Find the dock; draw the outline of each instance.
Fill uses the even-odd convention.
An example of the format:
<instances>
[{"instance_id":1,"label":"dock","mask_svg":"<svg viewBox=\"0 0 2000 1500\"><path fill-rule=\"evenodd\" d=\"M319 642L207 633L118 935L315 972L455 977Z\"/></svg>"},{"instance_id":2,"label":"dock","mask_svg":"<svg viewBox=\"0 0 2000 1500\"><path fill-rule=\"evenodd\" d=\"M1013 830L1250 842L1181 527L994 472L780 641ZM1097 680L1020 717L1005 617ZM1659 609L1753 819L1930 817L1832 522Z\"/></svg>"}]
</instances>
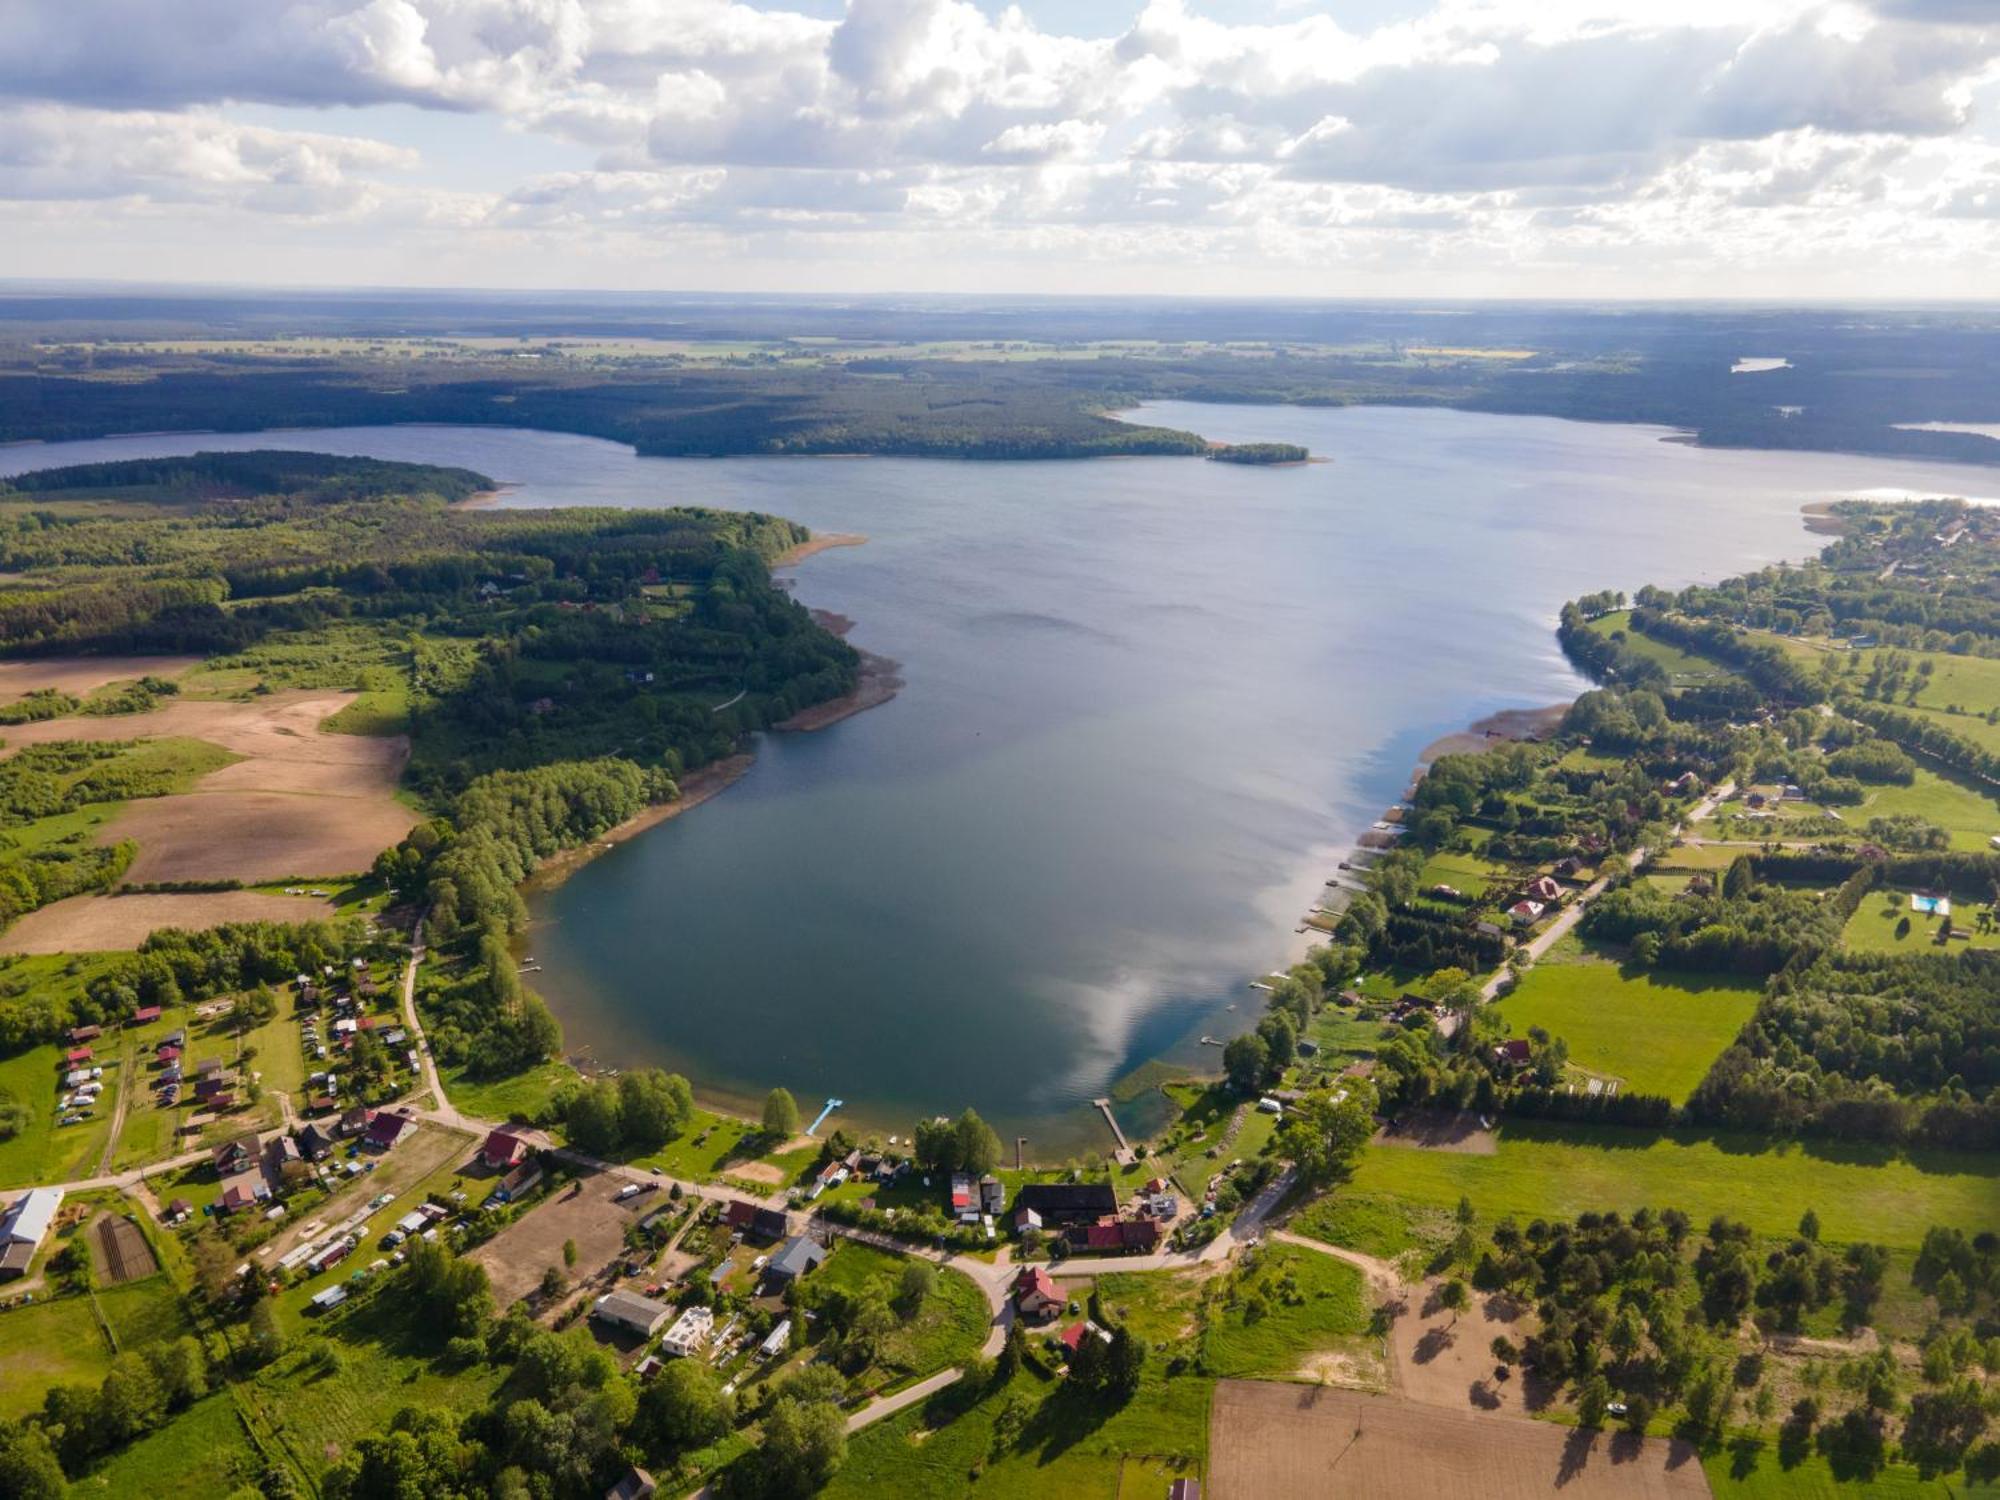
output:
<instances>
[{"instance_id":1,"label":"dock","mask_svg":"<svg viewBox=\"0 0 2000 1500\"><path fill-rule=\"evenodd\" d=\"M1102 1113L1110 1127L1117 1143L1116 1160L1120 1166L1131 1165L1137 1161L1136 1153L1132 1150L1112 1112L1110 1098L1099 1098L1091 1101Z\"/></svg>"},{"instance_id":2,"label":"dock","mask_svg":"<svg viewBox=\"0 0 2000 1500\"><path fill-rule=\"evenodd\" d=\"M810 1137L814 1135L819 1127L829 1115L844 1105L844 1101L837 1098L828 1098L821 1112L806 1129L804 1134Z\"/></svg>"}]
</instances>

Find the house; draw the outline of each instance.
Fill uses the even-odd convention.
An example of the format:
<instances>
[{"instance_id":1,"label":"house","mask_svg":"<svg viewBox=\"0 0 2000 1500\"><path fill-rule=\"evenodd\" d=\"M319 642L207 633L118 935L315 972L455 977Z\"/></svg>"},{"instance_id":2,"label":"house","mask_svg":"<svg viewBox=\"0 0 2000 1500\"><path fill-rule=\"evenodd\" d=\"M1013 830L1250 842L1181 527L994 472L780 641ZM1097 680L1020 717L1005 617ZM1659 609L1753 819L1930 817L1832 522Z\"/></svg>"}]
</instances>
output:
<instances>
[{"instance_id":1,"label":"house","mask_svg":"<svg viewBox=\"0 0 2000 1500\"><path fill-rule=\"evenodd\" d=\"M211 1150L211 1162L218 1175L227 1176L243 1170L254 1160L258 1147L258 1138L254 1132L246 1132L216 1146Z\"/></svg>"},{"instance_id":2,"label":"house","mask_svg":"<svg viewBox=\"0 0 2000 1500\"><path fill-rule=\"evenodd\" d=\"M1557 879L1570 880L1577 878L1583 869L1581 861L1574 856L1568 856L1558 861L1553 867L1552 873Z\"/></svg>"},{"instance_id":3,"label":"house","mask_svg":"<svg viewBox=\"0 0 2000 1500\"><path fill-rule=\"evenodd\" d=\"M1509 1067L1523 1065L1530 1061L1532 1053L1531 1043L1527 1040L1520 1038L1510 1038L1496 1045L1493 1049L1495 1063Z\"/></svg>"},{"instance_id":4,"label":"house","mask_svg":"<svg viewBox=\"0 0 2000 1500\"><path fill-rule=\"evenodd\" d=\"M650 1500L657 1492L656 1482L646 1470L633 1466L606 1492L605 1500Z\"/></svg>"},{"instance_id":5,"label":"house","mask_svg":"<svg viewBox=\"0 0 2000 1500\"><path fill-rule=\"evenodd\" d=\"M314 1124L308 1124L299 1131L296 1137L297 1149L306 1160L319 1161L331 1154L334 1144L333 1138Z\"/></svg>"},{"instance_id":6,"label":"house","mask_svg":"<svg viewBox=\"0 0 2000 1500\"><path fill-rule=\"evenodd\" d=\"M407 1132L415 1128L415 1122L409 1116L383 1111L377 1113L364 1132L363 1142L370 1150L385 1151L394 1147Z\"/></svg>"},{"instance_id":7,"label":"house","mask_svg":"<svg viewBox=\"0 0 2000 1500\"><path fill-rule=\"evenodd\" d=\"M1110 1220L1090 1225L1073 1225L1065 1232L1073 1249L1105 1253L1143 1253L1156 1249L1162 1236L1160 1223L1150 1219Z\"/></svg>"},{"instance_id":8,"label":"house","mask_svg":"<svg viewBox=\"0 0 2000 1500\"><path fill-rule=\"evenodd\" d=\"M280 1179L287 1168L302 1165L303 1157L297 1141L292 1136L279 1134L265 1145L266 1171Z\"/></svg>"},{"instance_id":9,"label":"house","mask_svg":"<svg viewBox=\"0 0 2000 1500\"><path fill-rule=\"evenodd\" d=\"M1677 776L1662 783L1662 792L1670 796L1687 795L1699 790L1701 785L1699 778L1691 771L1684 771Z\"/></svg>"},{"instance_id":10,"label":"house","mask_svg":"<svg viewBox=\"0 0 2000 1500\"><path fill-rule=\"evenodd\" d=\"M65 1062L68 1066L73 1067L90 1062L93 1056L93 1050L87 1045L73 1048L65 1054Z\"/></svg>"},{"instance_id":11,"label":"house","mask_svg":"<svg viewBox=\"0 0 2000 1500\"><path fill-rule=\"evenodd\" d=\"M339 1134L345 1138L364 1134L377 1116L377 1111L369 1107L357 1105L349 1109L342 1115L338 1128Z\"/></svg>"},{"instance_id":12,"label":"house","mask_svg":"<svg viewBox=\"0 0 2000 1500\"><path fill-rule=\"evenodd\" d=\"M60 1189L38 1188L19 1195L0 1217L0 1280L11 1280L25 1275L36 1253L48 1233L64 1195Z\"/></svg>"},{"instance_id":13,"label":"house","mask_svg":"<svg viewBox=\"0 0 2000 1500\"><path fill-rule=\"evenodd\" d=\"M157 1045L163 1048L169 1046L179 1049L184 1048L186 1043L185 1030L177 1029L165 1035Z\"/></svg>"},{"instance_id":14,"label":"house","mask_svg":"<svg viewBox=\"0 0 2000 1500\"><path fill-rule=\"evenodd\" d=\"M772 1329L758 1349L758 1359L769 1360L788 1348L792 1322L788 1317L780 1320Z\"/></svg>"},{"instance_id":15,"label":"house","mask_svg":"<svg viewBox=\"0 0 2000 1500\"><path fill-rule=\"evenodd\" d=\"M783 1210L759 1206L743 1200L731 1200L724 1209L724 1221L732 1229L741 1231L745 1237L767 1241L775 1241L785 1238L790 1227Z\"/></svg>"},{"instance_id":16,"label":"house","mask_svg":"<svg viewBox=\"0 0 2000 1500\"><path fill-rule=\"evenodd\" d=\"M130 1024L143 1025L159 1020L163 1012L159 1005L150 1005L138 1008L131 1018Z\"/></svg>"},{"instance_id":17,"label":"house","mask_svg":"<svg viewBox=\"0 0 2000 1500\"><path fill-rule=\"evenodd\" d=\"M1023 1234L1030 1230L1040 1231L1044 1225L1039 1213L1032 1208L1019 1208L1013 1216L1013 1228L1017 1234Z\"/></svg>"},{"instance_id":18,"label":"house","mask_svg":"<svg viewBox=\"0 0 2000 1500\"><path fill-rule=\"evenodd\" d=\"M73 1045L93 1041L101 1036L102 1030L100 1026L93 1024L86 1024L71 1028L68 1034L68 1039Z\"/></svg>"},{"instance_id":19,"label":"house","mask_svg":"<svg viewBox=\"0 0 2000 1500\"><path fill-rule=\"evenodd\" d=\"M593 1306L591 1317L603 1322L634 1331L650 1339L672 1315L672 1309L666 1304L655 1299L623 1290L617 1290L599 1297Z\"/></svg>"},{"instance_id":20,"label":"house","mask_svg":"<svg viewBox=\"0 0 2000 1500\"><path fill-rule=\"evenodd\" d=\"M949 1203L951 1216L961 1222L975 1220L979 1214L974 1179L968 1174L956 1173L950 1178Z\"/></svg>"},{"instance_id":21,"label":"house","mask_svg":"<svg viewBox=\"0 0 2000 1500\"><path fill-rule=\"evenodd\" d=\"M163 1067L171 1067L175 1073L180 1073L179 1062L183 1050L177 1046L163 1043L156 1049L156 1063Z\"/></svg>"},{"instance_id":22,"label":"house","mask_svg":"<svg viewBox=\"0 0 2000 1500\"><path fill-rule=\"evenodd\" d=\"M1018 1190L1013 1201L1013 1208L1017 1216L1024 1209L1032 1210L1047 1225L1061 1225L1095 1220L1116 1214L1118 1205L1116 1192L1109 1183L1026 1184Z\"/></svg>"},{"instance_id":23,"label":"house","mask_svg":"<svg viewBox=\"0 0 2000 1500\"><path fill-rule=\"evenodd\" d=\"M490 1195L491 1200L503 1203L517 1201L540 1183L543 1173L539 1159L531 1158L506 1176Z\"/></svg>"},{"instance_id":24,"label":"house","mask_svg":"<svg viewBox=\"0 0 2000 1500\"><path fill-rule=\"evenodd\" d=\"M1093 1334L1106 1343L1110 1343L1110 1335L1104 1330L1086 1319L1077 1322L1064 1329L1057 1338L1068 1356L1073 1356L1081 1346L1086 1337Z\"/></svg>"},{"instance_id":25,"label":"house","mask_svg":"<svg viewBox=\"0 0 2000 1500\"><path fill-rule=\"evenodd\" d=\"M190 1200L178 1197L171 1200L166 1206L166 1220L170 1223L182 1223L193 1214L193 1206Z\"/></svg>"},{"instance_id":26,"label":"house","mask_svg":"<svg viewBox=\"0 0 2000 1500\"><path fill-rule=\"evenodd\" d=\"M1481 920L1475 924L1475 930L1482 936L1493 938L1504 938L1505 934L1503 929L1492 921Z\"/></svg>"},{"instance_id":27,"label":"house","mask_svg":"<svg viewBox=\"0 0 2000 1500\"><path fill-rule=\"evenodd\" d=\"M989 1173L979 1180L980 1209L983 1214L994 1215L1002 1214L1005 1209L1005 1187L999 1178Z\"/></svg>"},{"instance_id":28,"label":"house","mask_svg":"<svg viewBox=\"0 0 2000 1500\"><path fill-rule=\"evenodd\" d=\"M693 1306L683 1310L662 1339L662 1348L666 1354L677 1357L688 1357L694 1355L706 1344L713 1330L714 1316L712 1309L706 1306Z\"/></svg>"},{"instance_id":29,"label":"house","mask_svg":"<svg viewBox=\"0 0 2000 1500\"><path fill-rule=\"evenodd\" d=\"M1528 899L1539 901L1547 905L1558 904L1563 898L1564 892L1562 886L1554 879L1549 876L1540 876L1529 883L1526 892Z\"/></svg>"},{"instance_id":30,"label":"house","mask_svg":"<svg viewBox=\"0 0 2000 1500\"><path fill-rule=\"evenodd\" d=\"M1524 927L1531 926L1542 916L1544 908L1541 903L1531 900L1520 900L1508 909L1508 914L1517 925Z\"/></svg>"},{"instance_id":31,"label":"house","mask_svg":"<svg viewBox=\"0 0 2000 1500\"><path fill-rule=\"evenodd\" d=\"M1049 1272L1041 1266L1024 1267L1015 1280L1012 1288L1018 1312L1024 1317L1039 1318L1059 1312L1065 1304L1065 1300Z\"/></svg>"},{"instance_id":32,"label":"house","mask_svg":"<svg viewBox=\"0 0 2000 1500\"><path fill-rule=\"evenodd\" d=\"M480 1148L479 1158L483 1164L492 1169L505 1171L519 1165L530 1149L526 1141L504 1129L494 1129Z\"/></svg>"},{"instance_id":33,"label":"house","mask_svg":"<svg viewBox=\"0 0 2000 1500\"><path fill-rule=\"evenodd\" d=\"M800 1235L791 1239L772 1257L766 1273L771 1280L782 1285L787 1285L799 1280L826 1259L828 1252L826 1247L808 1236Z\"/></svg>"},{"instance_id":34,"label":"house","mask_svg":"<svg viewBox=\"0 0 2000 1500\"><path fill-rule=\"evenodd\" d=\"M199 1078L218 1078L224 1075L225 1069L222 1061L218 1056L201 1059L196 1065L195 1071Z\"/></svg>"},{"instance_id":35,"label":"house","mask_svg":"<svg viewBox=\"0 0 2000 1500\"><path fill-rule=\"evenodd\" d=\"M245 1170L226 1180L222 1193L217 1202L218 1209L223 1212L232 1212L254 1206L271 1198L271 1190L262 1173L254 1170Z\"/></svg>"}]
</instances>

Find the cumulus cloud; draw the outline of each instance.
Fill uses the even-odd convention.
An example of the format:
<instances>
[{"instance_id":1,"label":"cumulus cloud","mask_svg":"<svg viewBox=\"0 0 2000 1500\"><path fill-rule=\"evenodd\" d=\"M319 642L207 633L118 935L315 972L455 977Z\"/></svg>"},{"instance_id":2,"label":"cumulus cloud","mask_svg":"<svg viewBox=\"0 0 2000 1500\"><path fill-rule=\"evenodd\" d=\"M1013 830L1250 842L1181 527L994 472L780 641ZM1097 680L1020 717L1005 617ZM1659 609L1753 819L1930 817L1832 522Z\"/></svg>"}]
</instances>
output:
<instances>
[{"instance_id":1,"label":"cumulus cloud","mask_svg":"<svg viewBox=\"0 0 2000 1500\"><path fill-rule=\"evenodd\" d=\"M2000 22L1991 0L1613 0L1436 0L1409 18L1372 27L1311 12L1257 25L1215 21L1181 0L1137 0L1121 34L1089 39L971 0L849 0L834 19L741 0L35 0L0 0L9 44L0 51L0 194L51 202L184 201L283 212L373 213L399 227L434 222L541 239L659 235L826 237L827 246L975 244L992 253L1042 254L1050 244L1154 261L1251 254L1271 263L1375 265L1377 256L1435 263L1459 253L1554 265L1570 254L1628 258L1709 241L1717 258L1753 253L1768 226L1787 244L1849 254L1858 214L1888 243L1990 263L1971 230L1996 194L1979 109L2000 100ZM492 134L483 190L425 185L425 164L343 125L342 111L390 104L476 117ZM547 135L595 166L559 173L510 173L509 132ZM318 130L285 130L240 123L252 106L304 112Z\"/></svg>"}]
</instances>

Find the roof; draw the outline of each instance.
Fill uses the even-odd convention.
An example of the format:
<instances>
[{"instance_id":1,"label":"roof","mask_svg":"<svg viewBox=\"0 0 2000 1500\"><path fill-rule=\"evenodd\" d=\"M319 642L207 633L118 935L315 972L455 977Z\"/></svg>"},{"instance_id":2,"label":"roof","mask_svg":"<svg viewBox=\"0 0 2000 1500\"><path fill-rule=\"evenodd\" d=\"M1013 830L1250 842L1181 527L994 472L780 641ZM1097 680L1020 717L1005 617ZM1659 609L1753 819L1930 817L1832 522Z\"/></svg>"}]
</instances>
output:
<instances>
[{"instance_id":1,"label":"roof","mask_svg":"<svg viewBox=\"0 0 2000 1500\"><path fill-rule=\"evenodd\" d=\"M366 1139L372 1144L387 1146L395 1144L406 1129L411 1128L414 1123L409 1117L384 1111L376 1114L370 1122L366 1132Z\"/></svg>"},{"instance_id":2,"label":"roof","mask_svg":"<svg viewBox=\"0 0 2000 1500\"><path fill-rule=\"evenodd\" d=\"M156 1004L138 1008L134 1013L132 1019L134 1023L146 1023L158 1019L162 1013L162 1008Z\"/></svg>"},{"instance_id":3,"label":"roof","mask_svg":"<svg viewBox=\"0 0 2000 1500\"><path fill-rule=\"evenodd\" d=\"M1037 1265L1023 1268L1014 1283L1014 1291L1017 1297L1037 1296L1052 1301L1062 1300L1052 1276L1044 1267Z\"/></svg>"},{"instance_id":4,"label":"roof","mask_svg":"<svg viewBox=\"0 0 2000 1500\"><path fill-rule=\"evenodd\" d=\"M605 1500L647 1500L656 1493L656 1483L650 1474L642 1468L632 1467L606 1492Z\"/></svg>"},{"instance_id":5,"label":"roof","mask_svg":"<svg viewBox=\"0 0 2000 1500\"><path fill-rule=\"evenodd\" d=\"M1201 1489L1199 1480L1191 1478L1180 1478L1171 1481L1167 1494L1167 1500L1200 1500Z\"/></svg>"},{"instance_id":6,"label":"roof","mask_svg":"<svg viewBox=\"0 0 2000 1500\"><path fill-rule=\"evenodd\" d=\"M47 1232L63 1197L61 1189L38 1188L30 1190L14 1200L4 1215L0 1215L0 1240L38 1245Z\"/></svg>"},{"instance_id":7,"label":"roof","mask_svg":"<svg viewBox=\"0 0 2000 1500\"><path fill-rule=\"evenodd\" d=\"M599 1298L592 1309L594 1316L650 1329L666 1318L672 1311L668 1305L655 1299L623 1290L615 1290Z\"/></svg>"},{"instance_id":8,"label":"roof","mask_svg":"<svg viewBox=\"0 0 2000 1500\"><path fill-rule=\"evenodd\" d=\"M1018 1189L1014 1201L1014 1209L1030 1208L1045 1216L1051 1213L1088 1214L1107 1214L1117 1212L1116 1191L1107 1183L1059 1183L1055 1184L1028 1184Z\"/></svg>"},{"instance_id":9,"label":"roof","mask_svg":"<svg viewBox=\"0 0 2000 1500\"><path fill-rule=\"evenodd\" d=\"M827 1249L809 1237L801 1235L793 1238L772 1258L769 1270L776 1275L789 1278L801 1277L826 1259Z\"/></svg>"},{"instance_id":10,"label":"roof","mask_svg":"<svg viewBox=\"0 0 2000 1500\"><path fill-rule=\"evenodd\" d=\"M510 1164L518 1160L520 1155L528 1149L528 1143L507 1129L496 1129L490 1132L481 1149L481 1156L491 1162L503 1161Z\"/></svg>"},{"instance_id":11,"label":"roof","mask_svg":"<svg viewBox=\"0 0 2000 1500\"><path fill-rule=\"evenodd\" d=\"M1512 1061L1527 1061L1531 1056L1532 1049L1529 1040L1518 1038L1510 1038L1498 1044L1495 1049L1496 1053Z\"/></svg>"}]
</instances>

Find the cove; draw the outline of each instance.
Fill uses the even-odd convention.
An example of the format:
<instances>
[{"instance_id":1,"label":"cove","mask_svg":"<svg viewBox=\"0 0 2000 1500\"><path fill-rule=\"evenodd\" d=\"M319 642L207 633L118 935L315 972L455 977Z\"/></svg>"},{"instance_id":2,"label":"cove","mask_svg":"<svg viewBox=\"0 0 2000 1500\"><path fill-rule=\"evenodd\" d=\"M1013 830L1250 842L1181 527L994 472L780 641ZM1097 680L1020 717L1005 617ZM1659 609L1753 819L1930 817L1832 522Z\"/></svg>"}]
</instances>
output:
<instances>
[{"instance_id":1,"label":"cove","mask_svg":"<svg viewBox=\"0 0 2000 1500\"><path fill-rule=\"evenodd\" d=\"M1422 746L1488 711L1561 701L1582 688L1551 634L1561 601L1586 591L1706 580L1816 550L1799 506L1848 494L2000 494L1993 470L1854 457L1694 449L1657 429L1399 408L1308 409L1158 405L1145 418L1225 440L1301 442L1330 463L1266 470L1169 458L1003 465L911 460L651 460L593 438L502 429L415 427L129 438L0 449L0 474L66 463L226 448L289 447L472 466L513 485L502 504L712 505L766 510L871 542L814 556L794 570L800 598L856 620L854 643L901 661L907 685L895 701L816 734L763 737L752 772L710 804L611 850L532 902L537 979L577 1049L610 1066L657 1062L683 1069L707 1098L748 1101L785 1082L810 1113L838 1094L850 1119L901 1132L917 1114L975 1106L1042 1160L1102 1149L1109 1138L1086 1104L1148 1058L1216 1065L1198 1038L1241 1030L1260 1012L1248 981L1298 952L1297 919L1357 835L1401 792Z\"/></svg>"}]
</instances>

